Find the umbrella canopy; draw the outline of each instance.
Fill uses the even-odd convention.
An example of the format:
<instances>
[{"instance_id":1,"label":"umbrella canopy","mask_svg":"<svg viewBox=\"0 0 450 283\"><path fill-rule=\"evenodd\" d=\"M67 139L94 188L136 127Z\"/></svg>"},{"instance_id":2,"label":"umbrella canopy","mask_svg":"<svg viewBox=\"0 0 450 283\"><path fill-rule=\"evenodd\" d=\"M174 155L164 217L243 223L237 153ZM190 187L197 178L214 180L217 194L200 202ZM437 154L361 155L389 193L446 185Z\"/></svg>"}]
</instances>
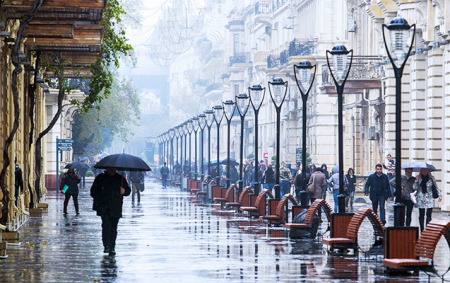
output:
<instances>
[{"instance_id":1,"label":"umbrella canopy","mask_svg":"<svg viewBox=\"0 0 450 283\"><path fill-rule=\"evenodd\" d=\"M237 166L240 164L235 160L237 159L231 158L229 159L230 163L230 166ZM221 161L221 164L226 165L227 165L227 163L228 159L225 159Z\"/></svg>"},{"instance_id":2,"label":"umbrella canopy","mask_svg":"<svg viewBox=\"0 0 450 283\"><path fill-rule=\"evenodd\" d=\"M65 167L65 169L77 169L75 170L87 169L87 170L91 169L89 165L83 162L74 162L67 164Z\"/></svg>"},{"instance_id":3,"label":"umbrella canopy","mask_svg":"<svg viewBox=\"0 0 450 283\"><path fill-rule=\"evenodd\" d=\"M132 155L126 154L114 154L105 157L98 162L93 168L104 169L108 167L114 167L121 171L152 171L150 167L140 158Z\"/></svg>"},{"instance_id":4,"label":"umbrella canopy","mask_svg":"<svg viewBox=\"0 0 450 283\"><path fill-rule=\"evenodd\" d=\"M436 169L433 165L423 162L411 162L406 164L405 164L400 168L403 169L412 168L413 170L413 172L420 172L420 169L425 168L429 169L430 172L435 171L436 171Z\"/></svg>"}]
</instances>

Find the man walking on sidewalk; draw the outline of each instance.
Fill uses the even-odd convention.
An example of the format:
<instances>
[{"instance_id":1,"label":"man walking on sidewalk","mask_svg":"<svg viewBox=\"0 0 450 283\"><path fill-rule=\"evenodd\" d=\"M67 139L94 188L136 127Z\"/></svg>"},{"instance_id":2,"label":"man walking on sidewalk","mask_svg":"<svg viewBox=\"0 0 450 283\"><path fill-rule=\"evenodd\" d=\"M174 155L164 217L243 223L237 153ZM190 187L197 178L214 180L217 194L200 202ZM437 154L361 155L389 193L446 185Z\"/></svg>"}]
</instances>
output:
<instances>
[{"instance_id":1,"label":"man walking on sidewalk","mask_svg":"<svg viewBox=\"0 0 450 283\"><path fill-rule=\"evenodd\" d=\"M167 180L169 172L169 168L166 166L166 162L164 162L164 163L160 170L161 175L162 179L162 183L163 187L166 187L167 185Z\"/></svg>"},{"instance_id":2,"label":"man walking on sidewalk","mask_svg":"<svg viewBox=\"0 0 450 283\"><path fill-rule=\"evenodd\" d=\"M364 192L366 196L369 195L369 197L372 202L372 207L375 214L377 213L379 205L380 211L380 219L384 225L386 223L385 216L385 203L387 199L391 197L391 192L388 178L386 174L382 173L382 168L383 168L381 164L376 164L376 172L370 175L365 185L365 190Z\"/></svg>"}]
</instances>

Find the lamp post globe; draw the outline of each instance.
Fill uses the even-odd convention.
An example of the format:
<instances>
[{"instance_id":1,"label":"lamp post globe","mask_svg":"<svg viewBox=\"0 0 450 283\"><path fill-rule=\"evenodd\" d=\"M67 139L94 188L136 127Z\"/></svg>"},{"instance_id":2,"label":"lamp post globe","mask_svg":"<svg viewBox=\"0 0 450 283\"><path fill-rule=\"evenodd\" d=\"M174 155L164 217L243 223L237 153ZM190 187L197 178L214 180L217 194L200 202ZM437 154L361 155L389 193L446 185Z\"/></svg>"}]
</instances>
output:
<instances>
[{"instance_id":1,"label":"lamp post globe","mask_svg":"<svg viewBox=\"0 0 450 283\"><path fill-rule=\"evenodd\" d=\"M255 171L254 190L255 194L259 194L260 185L259 180L259 170L260 170L258 154L258 137L259 139L258 132L259 128L258 121L258 117L260 108L264 100L265 94L266 89L259 85L254 85L248 88L250 99L255 115L255 133L254 146L255 150L254 154L255 158L254 157L255 163Z\"/></svg>"},{"instance_id":2,"label":"lamp post globe","mask_svg":"<svg viewBox=\"0 0 450 283\"><path fill-rule=\"evenodd\" d=\"M244 187L243 174L244 174L243 170L244 164L243 155L244 157L244 124L245 116L248 110L249 104L249 97L248 95L244 93L245 94L240 94L235 98L236 100L236 107L240 116L241 121L240 134L240 159L239 166L240 168L239 173L239 177L240 179L238 183L239 191L242 191Z\"/></svg>"},{"instance_id":3,"label":"lamp post globe","mask_svg":"<svg viewBox=\"0 0 450 283\"><path fill-rule=\"evenodd\" d=\"M230 144L231 132L230 134L231 121L234 114L235 109L235 105L234 101L230 100L225 100L227 101L223 102L224 113L227 123L227 154L226 181L226 185L228 189L231 185L230 172Z\"/></svg>"},{"instance_id":4,"label":"lamp post globe","mask_svg":"<svg viewBox=\"0 0 450 283\"><path fill-rule=\"evenodd\" d=\"M306 174L306 138L307 116L307 101L309 93L313 85L316 71L316 65L312 65L309 61L305 60L294 66L294 74L297 85L301 95L302 101L302 176L301 174L302 182L302 187L297 196L297 198L302 205L307 205L308 197L306 191L306 187L308 182Z\"/></svg>"},{"instance_id":5,"label":"lamp post globe","mask_svg":"<svg viewBox=\"0 0 450 283\"><path fill-rule=\"evenodd\" d=\"M281 109L287 93L288 87L288 81L284 82L281 78L275 78L272 82L268 82L270 96L275 107L277 116L276 125L276 141L277 139L276 148L276 171L275 173L276 183L274 187L275 191L275 198L281 198L280 191L280 152L281 118Z\"/></svg>"},{"instance_id":6,"label":"lamp post globe","mask_svg":"<svg viewBox=\"0 0 450 283\"><path fill-rule=\"evenodd\" d=\"M397 17L392 19L389 25L382 24L382 30L383 38L387 54L393 68L396 81L395 104L396 117L395 130L395 176L401 176L401 161L402 157L401 150L401 133L402 129L401 125L402 121L401 114L401 88L403 71L411 52L415 38L416 26L415 24L409 25L405 18ZM395 187L394 222L394 226L399 227L404 226L405 222L405 207L403 203L401 191L402 191L401 182L397 181ZM385 34L385 29L389 30L390 45L388 43ZM413 32L411 33L411 28L413 28Z\"/></svg>"},{"instance_id":7,"label":"lamp post globe","mask_svg":"<svg viewBox=\"0 0 450 283\"><path fill-rule=\"evenodd\" d=\"M213 107L214 117L217 127L217 171L216 182L219 187L220 185L220 177L221 179L220 172L220 159L219 161L220 155L220 124L222 120L223 116L223 108L221 105L217 105Z\"/></svg>"},{"instance_id":8,"label":"lamp post globe","mask_svg":"<svg viewBox=\"0 0 450 283\"><path fill-rule=\"evenodd\" d=\"M201 166L200 171L201 169L201 180L199 181L203 182L204 178L204 130L206 126L206 115L202 113L198 115L198 118L200 130L201 141L200 146L201 144L200 155L201 157L199 158ZM200 187L203 188L203 186Z\"/></svg>"},{"instance_id":9,"label":"lamp post globe","mask_svg":"<svg viewBox=\"0 0 450 283\"><path fill-rule=\"evenodd\" d=\"M214 121L214 112L211 110L207 110L203 113L205 113L206 119L206 123L208 130L208 166L207 170L208 172L208 179L210 178L211 174L211 132L211 128Z\"/></svg>"},{"instance_id":10,"label":"lamp post globe","mask_svg":"<svg viewBox=\"0 0 450 283\"><path fill-rule=\"evenodd\" d=\"M343 96L344 86L350 72L353 56L353 50L348 51L344 45L338 45L333 47L332 51L327 50L326 53L327 63L337 91L338 97L338 140L339 162L339 195L337 195L338 205L338 213L345 213L344 177L343 171L344 169L343 136ZM348 54L351 53L351 58L349 63L348 61ZM332 58L332 62L330 65L329 54L331 54Z\"/></svg>"}]
</instances>

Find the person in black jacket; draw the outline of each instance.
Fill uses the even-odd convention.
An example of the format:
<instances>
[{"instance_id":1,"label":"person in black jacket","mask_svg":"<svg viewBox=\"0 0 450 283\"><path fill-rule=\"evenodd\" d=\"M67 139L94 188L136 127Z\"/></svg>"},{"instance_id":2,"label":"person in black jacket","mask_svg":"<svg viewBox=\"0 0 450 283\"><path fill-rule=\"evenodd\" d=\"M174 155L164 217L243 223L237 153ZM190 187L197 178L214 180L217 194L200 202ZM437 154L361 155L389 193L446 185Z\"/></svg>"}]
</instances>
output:
<instances>
[{"instance_id":1,"label":"person in black jacket","mask_svg":"<svg viewBox=\"0 0 450 283\"><path fill-rule=\"evenodd\" d=\"M294 180L294 184L296 195L297 201L300 202L300 191L304 190L303 187L303 179L302 165L300 165L299 169L296 174L296 176ZM306 179L304 184L305 190L310 178L309 168L306 168L306 169L305 175Z\"/></svg>"},{"instance_id":2,"label":"person in black jacket","mask_svg":"<svg viewBox=\"0 0 450 283\"><path fill-rule=\"evenodd\" d=\"M73 198L74 205L75 207L76 215L79 215L78 197L79 191L78 187L78 183L80 183L80 177L76 175L74 169L68 169L67 173L64 174L61 183L60 187L60 191L65 194L64 207L63 211L65 216L66 214L67 216L67 209L68 203L71 197ZM65 186L68 186L67 191L63 192Z\"/></svg>"},{"instance_id":3,"label":"person in black jacket","mask_svg":"<svg viewBox=\"0 0 450 283\"><path fill-rule=\"evenodd\" d=\"M384 225L386 223L385 216L385 203L387 199L391 197L391 192L388 178L386 174L382 173L382 165L377 163L376 168L376 172L369 176L366 182L365 187L365 196L369 195L369 197L372 202L372 207L375 214L378 210L378 205L380 208L380 219Z\"/></svg>"},{"instance_id":4,"label":"person in black jacket","mask_svg":"<svg viewBox=\"0 0 450 283\"><path fill-rule=\"evenodd\" d=\"M15 158L15 204L17 207L17 202L19 195L19 190L20 188L20 193L23 193L24 186L23 184L23 180L22 171L18 164L17 163L17 158Z\"/></svg>"},{"instance_id":5,"label":"person in black jacket","mask_svg":"<svg viewBox=\"0 0 450 283\"><path fill-rule=\"evenodd\" d=\"M125 178L118 174L115 167L108 167L105 172L96 177L91 188L91 196L94 202L93 208L102 219L102 239L104 247L104 253L109 253L109 255L116 255L115 246L117 235L117 228L119 220L122 216L123 197L130 195L131 190Z\"/></svg>"},{"instance_id":6,"label":"person in black jacket","mask_svg":"<svg viewBox=\"0 0 450 283\"><path fill-rule=\"evenodd\" d=\"M354 173L354 169L349 167L348 172L345 176L346 179L347 177L347 182L346 182L348 190L348 196L346 196L346 200L345 202L346 206L346 210L348 210L349 204L350 206L351 211L353 211L353 206L355 189L356 185L356 177Z\"/></svg>"}]
</instances>

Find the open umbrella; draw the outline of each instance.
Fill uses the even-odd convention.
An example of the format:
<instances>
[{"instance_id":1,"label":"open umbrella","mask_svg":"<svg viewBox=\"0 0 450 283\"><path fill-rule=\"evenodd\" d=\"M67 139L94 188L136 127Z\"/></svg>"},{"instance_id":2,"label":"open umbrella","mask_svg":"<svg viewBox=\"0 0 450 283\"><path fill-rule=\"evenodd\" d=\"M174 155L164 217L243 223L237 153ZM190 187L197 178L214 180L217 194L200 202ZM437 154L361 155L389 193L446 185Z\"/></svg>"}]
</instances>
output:
<instances>
[{"instance_id":1,"label":"open umbrella","mask_svg":"<svg viewBox=\"0 0 450 283\"><path fill-rule=\"evenodd\" d=\"M420 172L420 169L425 168L429 169L430 172L435 171L436 171L436 169L433 165L423 162L411 162L406 164L405 164L400 168L403 169L412 168L413 170L413 172Z\"/></svg>"},{"instance_id":2,"label":"open umbrella","mask_svg":"<svg viewBox=\"0 0 450 283\"><path fill-rule=\"evenodd\" d=\"M114 155L109 155L100 160L93 168L104 169L108 167L114 167L118 169L116 170L123 171L152 171L152 169L139 157L127 154L112 154Z\"/></svg>"},{"instance_id":3,"label":"open umbrella","mask_svg":"<svg viewBox=\"0 0 450 283\"><path fill-rule=\"evenodd\" d=\"M230 162L230 166L237 166L240 164L235 160L237 159L231 158L229 160ZM220 164L227 165L227 163L228 159L224 159L220 162L222 163Z\"/></svg>"},{"instance_id":4,"label":"open umbrella","mask_svg":"<svg viewBox=\"0 0 450 283\"><path fill-rule=\"evenodd\" d=\"M83 169L87 169L87 170L91 169L89 165L83 162L74 162L67 164L65 167L65 169L75 169L79 171L79 170Z\"/></svg>"}]
</instances>

